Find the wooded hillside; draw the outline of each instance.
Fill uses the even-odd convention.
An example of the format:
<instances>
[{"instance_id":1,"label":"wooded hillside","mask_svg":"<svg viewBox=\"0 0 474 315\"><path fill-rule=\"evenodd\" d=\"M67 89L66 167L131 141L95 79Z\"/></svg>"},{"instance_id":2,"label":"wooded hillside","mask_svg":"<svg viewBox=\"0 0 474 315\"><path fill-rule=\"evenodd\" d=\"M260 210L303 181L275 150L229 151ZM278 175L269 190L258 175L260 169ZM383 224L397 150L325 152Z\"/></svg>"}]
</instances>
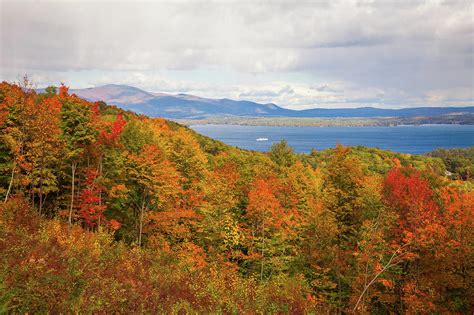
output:
<instances>
[{"instance_id":1,"label":"wooded hillside","mask_svg":"<svg viewBox=\"0 0 474 315\"><path fill-rule=\"evenodd\" d=\"M349 148L342 146L306 155L296 154L284 141L273 146L269 153L244 151L204 137L181 125L162 119L140 116L100 102L92 103L69 94L67 86L51 87L38 94L26 84L20 85L0 83L0 197L0 311L19 313L176 313L180 312L271 313L335 313L352 312L384 314L393 313L472 313L474 305L474 194L470 171L464 168L456 175L447 176L444 155L439 152L432 157L417 156L361 147Z\"/></svg>"}]
</instances>

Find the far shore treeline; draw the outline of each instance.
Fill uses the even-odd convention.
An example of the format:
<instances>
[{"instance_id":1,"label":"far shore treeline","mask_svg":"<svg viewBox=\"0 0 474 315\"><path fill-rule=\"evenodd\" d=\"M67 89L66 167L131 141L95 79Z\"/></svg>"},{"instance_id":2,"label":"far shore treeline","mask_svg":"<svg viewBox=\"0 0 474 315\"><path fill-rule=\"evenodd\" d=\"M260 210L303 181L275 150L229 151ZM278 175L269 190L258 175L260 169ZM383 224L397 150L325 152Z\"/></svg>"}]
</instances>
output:
<instances>
[{"instance_id":1,"label":"far shore treeline","mask_svg":"<svg viewBox=\"0 0 474 315\"><path fill-rule=\"evenodd\" d=\"M221 124L232 125L258 126L299 127L357 127L380 126L422 125L427 124L442 124L465 125L474 125L474 113L465 113L457 114L448 114L436 116L406 117L385 117L359 118L355 117L347 118L329 118L311 117L305 118L283 117L244 117L234 116L212 117L201 119L171 119L174 121L188 126L195 125Z\"/></svg>"},{"instance_id":2,"label":"far shore treeline","mask_svg":"<svg viewBox=\"0 0 474 315\"><path fill-rule=\"evenodd\" d=\"M339 314L343 313L384 314L473 313L474 307L474 148L435 151L425 156L404 154L362 147L340 147L298 155L284 141L274 144L268 153L241 150L203 136L176 122L140 115L100 102L89 102L69 92L66 86L50 87L39 93L25 80L20 84L0 83L0 313L288 313Z\"/></svg>"}]
</instances>

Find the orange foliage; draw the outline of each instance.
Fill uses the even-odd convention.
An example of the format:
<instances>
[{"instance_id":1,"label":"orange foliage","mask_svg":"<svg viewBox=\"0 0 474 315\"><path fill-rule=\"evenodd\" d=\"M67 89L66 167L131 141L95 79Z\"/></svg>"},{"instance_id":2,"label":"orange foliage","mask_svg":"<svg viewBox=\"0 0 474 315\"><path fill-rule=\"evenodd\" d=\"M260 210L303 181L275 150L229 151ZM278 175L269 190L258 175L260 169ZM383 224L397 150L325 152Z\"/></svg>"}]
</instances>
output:
<instances>
[{"instance_id":1,"label":"orange foliage","mask_svg":"<svg viewBox=\"0 0 474 315\"><path fill-rule=\"evenodd\" d=\"M65 86L62 82L59 88L59 97L67 97L68 95L68 93L69 87Z\"/></svg>"},{"instance_id":2,"label":"orange foliage","mask_svg":"<svg viewBox=\"0 0 474 315\"><path fill-rule=\"evenodd\" d=\"M276 179L256 179L251 185L248 197L247 216L258 222L266 225L266 228L279 228L285 223L287 218L284 215L283 210L279 202L274 193L274 186L276 183Z\"/></svg>"}]
</instances>

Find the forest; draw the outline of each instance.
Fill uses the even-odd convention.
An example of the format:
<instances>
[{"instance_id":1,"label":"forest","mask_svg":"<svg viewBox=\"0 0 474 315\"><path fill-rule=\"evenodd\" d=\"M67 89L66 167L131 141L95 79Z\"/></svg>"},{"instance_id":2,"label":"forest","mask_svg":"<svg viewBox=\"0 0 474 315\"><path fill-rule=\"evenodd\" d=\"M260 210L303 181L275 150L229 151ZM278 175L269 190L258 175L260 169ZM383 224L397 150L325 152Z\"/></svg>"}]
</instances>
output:
<instances>
[{"instance_id":1,"label":"forest","mask_svg":"<svg viewBox=\"0 0 474 315\"><path fill-rule=\"evenodd\" d=\"M128 112L102 102L89 102L70 93L67 86L49 87L41 94L27 82L0 84L0 313L212 313L409 314L474 313L474 211L473 150L438 150L426 156L403 154L363 147L338 147L298 155L283 141L274 145L268 153L245 151L205 137L178 123Z\"/></svg>"}]
</instances>

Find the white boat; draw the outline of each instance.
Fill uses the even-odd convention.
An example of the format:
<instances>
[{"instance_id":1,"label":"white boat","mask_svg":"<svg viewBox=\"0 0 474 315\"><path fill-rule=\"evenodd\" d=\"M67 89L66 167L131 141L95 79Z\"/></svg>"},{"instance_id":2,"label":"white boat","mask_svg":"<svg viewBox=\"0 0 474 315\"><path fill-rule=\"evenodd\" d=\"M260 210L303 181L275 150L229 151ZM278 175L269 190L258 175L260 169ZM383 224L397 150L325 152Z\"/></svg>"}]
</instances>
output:
<instances>
[{"instance_id":1,"label":"white boat","mask_svg":"<svg viewBox=\"0 0 474 315\"><path fill-rule=\"evenodd\" d=\"M260 137L262 138L257 138L256 141L268 141L268 138L266 138Z\"/></svg>"}]
</instances>

